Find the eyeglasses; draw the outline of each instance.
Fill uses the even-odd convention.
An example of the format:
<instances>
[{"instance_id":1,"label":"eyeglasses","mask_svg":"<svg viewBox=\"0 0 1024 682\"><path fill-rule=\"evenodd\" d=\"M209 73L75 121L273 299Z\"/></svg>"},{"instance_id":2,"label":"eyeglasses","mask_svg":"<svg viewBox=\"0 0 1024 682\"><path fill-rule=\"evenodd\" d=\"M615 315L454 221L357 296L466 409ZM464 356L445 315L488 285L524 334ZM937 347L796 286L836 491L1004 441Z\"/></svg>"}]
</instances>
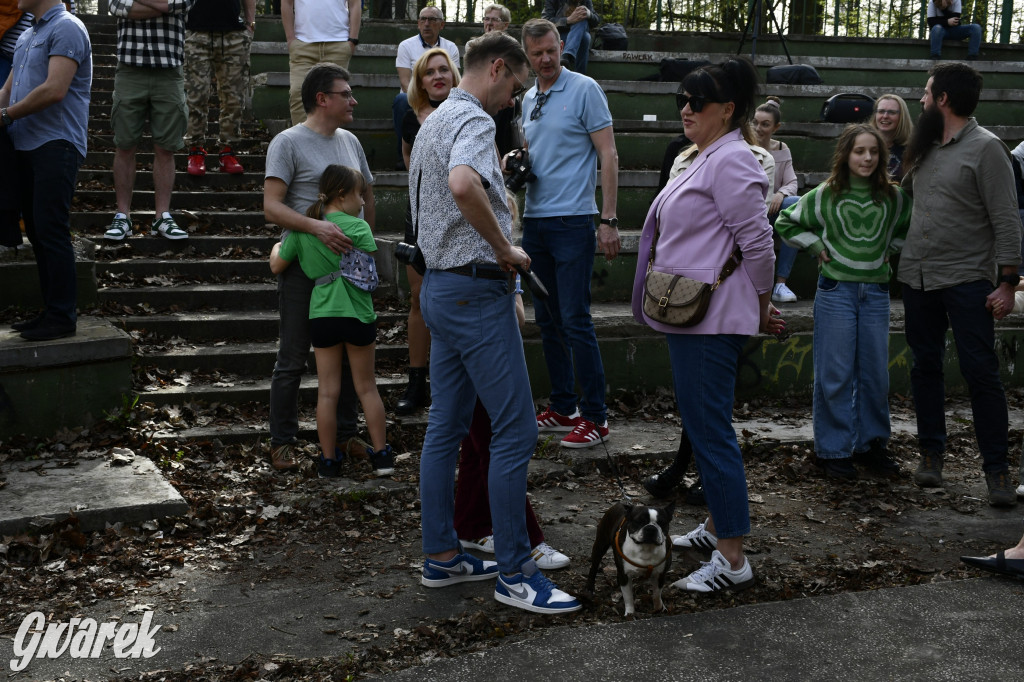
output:
<instances>
[{"instance_id":1,"label":"eyeglasses","mask_svg":"<svg viewBox=\"0 0 1024 682\"><path fill-rule=\"evenodd\" d=\"M485 17L483 21L484 24L500 23L504 23L500 17Z\"/></svg>"},{"instance_id":2,"label":"eyeglasses","mask_svg":"<svg viewBox=\"0 0 1024 682\"><path fill-rule=\"evenodd\" d=\"M693 113L700 113L703 109L706 103L716 102L703 96L695 96L682 93L676 93L677 109L682 110L689 105Z\"/></svg>"},{"instance_id":3,"label":"eyeglasses","mask_svg":"<svg viewBox=\"0 0 1024 682\"><path fill-rule=\"evenodd\" d=\"M420 17L419 20L421 22L434 23L443 21L438 17Z\"/></svg>"},{"instance_id":4,"label":"eyeglasses","mask_svg":"<svg viewBox=\"0 0 1024 682\"><path fill-rule=\"evenodd\" d=\"M531 121L539 119L542 115L542 107L545 105L550 93L538 93L536 97L535 104L530 114L530 119Z\"/></svg>"},{"instance_id":5,"label":"eyeglasses","mask_svg":"<svg viewBox=\"0 0 1024 682\"><path fill-rule=\"evenodd\" d=\"M514 100L524 93L527 89L526 85L522 82L511 68L511 67L506 64L506 67L511 75L512 75L519 84L519 86L513 90L512 97Z\"/></svg>"},{"instance_id":6,"label":"eyeglasses","mask_svg":"<svg viewBox=\"0 0 1024 682\"><path fill-rule=\"evenodd\" d=\"M900 110L879 109L875 112L879 115L897 116L900 114Z\"/></svg>"},{"instance_id":7,"label":"eyeglasses","mask_svg":"<svg viewBox=\"0 0 1024 682\"><path fill-rule=\"evenodd\" d=\"M326 95L338 95L345 99L354 100L354 93L351 89L346 91L322 91Z\"/></svg>"}]
</instances>

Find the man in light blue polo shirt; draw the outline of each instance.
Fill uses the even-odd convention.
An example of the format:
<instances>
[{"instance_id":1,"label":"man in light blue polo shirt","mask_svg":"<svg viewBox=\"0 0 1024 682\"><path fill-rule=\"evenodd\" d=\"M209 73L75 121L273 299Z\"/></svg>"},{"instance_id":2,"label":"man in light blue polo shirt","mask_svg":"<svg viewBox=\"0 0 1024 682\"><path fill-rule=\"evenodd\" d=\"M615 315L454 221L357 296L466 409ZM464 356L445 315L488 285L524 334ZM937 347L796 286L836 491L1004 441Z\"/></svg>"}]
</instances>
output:
<instances>
[{"instance_id":1,"label":"man in light blue polo shirt","mask_svg":"<svg viewBox=\"0 0 1024 682\"><path fill-rule=\"evenodd\" d=\"M569 432L560 442L564 447L581 448L594 446L608 437L604 371L590 312L590 284L597 245L609 261L617 256L620 246L616 209L618 162L610 113L604 92L593 79L563 67L560 62L562 45L556 25L544 19L532 19L523 26L523 44L538 81L526 94L523 103L524 130L536 180L527 186L523 246L532 259L532 268L551 293L546 305L536 306L536 319L541 329L544 353L552 388L549 407L536 418L541 432ZM602 185L602 209L598 212L595 195L599 159ZM583 391L577 408L576 378ZM600 212L600 222L595 234L594 217Z\"/></svg>"},{"instance_id":2,"label":"man in light blue polo shirt","mask_svg":"<svg viewBox=\"0 0 1024 682\"><path fill-rule=\"evenodd\" d=\"M20 8L36 17L31 28L22 34L15 47L12 72L0 91L0 134L9 134L15 150L14 170L9 175L17 184L26 231L34 251L45 309L33 319L11 325L24 339L41 341L75 335L77 322L75 256L70 236L69 215L78 169L86 154L86 141L92 74L91 44L87 31L81 21L67 11L61 0L21 0Z\"/></svg>"}]
</instances>

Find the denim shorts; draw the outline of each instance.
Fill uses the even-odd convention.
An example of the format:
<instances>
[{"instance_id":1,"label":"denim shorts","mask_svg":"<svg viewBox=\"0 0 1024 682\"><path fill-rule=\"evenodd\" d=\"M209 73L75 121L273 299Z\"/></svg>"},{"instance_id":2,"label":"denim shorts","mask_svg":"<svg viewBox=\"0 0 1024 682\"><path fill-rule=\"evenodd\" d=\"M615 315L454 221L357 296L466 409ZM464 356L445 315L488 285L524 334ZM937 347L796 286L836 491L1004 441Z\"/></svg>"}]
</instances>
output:
<instances>
[{"instance_id":1,"label":"denim shorts","mask_svg":"<svg viewBox=\"0 0 1024 682\"><path fill-rule=\"evenodd\" d=\"M314 348L327 348L343 343L359 346L367 346L373 344L376 339L376 323L366 323L352 317L325 317L310 319L310 333L311 343Z\"/></svg>"}]
</instances>

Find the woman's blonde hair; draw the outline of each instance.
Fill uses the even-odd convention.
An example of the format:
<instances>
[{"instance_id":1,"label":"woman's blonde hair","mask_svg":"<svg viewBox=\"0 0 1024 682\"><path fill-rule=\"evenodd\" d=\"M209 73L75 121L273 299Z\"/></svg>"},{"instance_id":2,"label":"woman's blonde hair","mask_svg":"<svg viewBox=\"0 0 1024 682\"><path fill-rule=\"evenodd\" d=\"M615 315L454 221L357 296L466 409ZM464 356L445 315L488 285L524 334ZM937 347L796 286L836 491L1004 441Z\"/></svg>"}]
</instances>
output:
<instances>
[{"instance_id":1,"label":"woman's blonde hair","mask_svg":"<svg viewBox=\"0 0 1024 682\"><path fill-rule=\"evenodd\" d=\"M409 104L413 111L417 111L422 107L428 104L429 98L422 86L422 80L427 68L427 63L435 56L443 56L452 74L453 81L452 86L457 86L461 79L459 72L447 51L441 48L433 48L423 53L413 67L407 94Z\"/></svg>"},{"instance_id":2,"label":"woman's blonde hair","mask_svg":"<svg viewBox=\"0 0 1024 682\"><path fill-rule=\"evenodd\" d=\"M913 124L908 106L901 96L893 94L883 94L876 99L873 110L869 123L876 128L876 117L879 104L884 100L892 100L897 103L900 111L900 120L893 137L892 144L904 146L908 143L913 132Z\"/></svg>"}]
</instances>

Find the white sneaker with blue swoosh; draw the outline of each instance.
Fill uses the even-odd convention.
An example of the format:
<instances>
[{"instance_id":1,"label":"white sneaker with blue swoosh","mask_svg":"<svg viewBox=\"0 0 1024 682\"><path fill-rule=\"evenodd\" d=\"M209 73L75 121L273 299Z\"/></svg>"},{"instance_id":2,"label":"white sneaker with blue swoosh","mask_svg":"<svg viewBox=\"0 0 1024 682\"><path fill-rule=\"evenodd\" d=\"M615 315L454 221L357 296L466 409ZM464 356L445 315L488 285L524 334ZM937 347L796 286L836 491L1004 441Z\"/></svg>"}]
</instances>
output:
<instances>
[{"instance_id":1,"label":"white sneaker with blue swoosh","mask_svg":"<svg viewBox=\"0 0 1024 682\"><path fill-rule=\"evenodd\" d=\"M571 613L579 610L583 607L578 600L558 588L538 570L529 577L520 572L511 576L499 574L495 590L495 598L498 602L536 613L549 614Z\"/></svg>"},{"instance_id":2,"label":"white sneaker with blue swoosh","mask_svg":"<svg viewBox=\"0 0 1024 682\"><path fill-rule=\"evenodd\" d=\"M494 578L498 573L497 563L493 561L485 561L465 553L459 553L451 560L444 562L436 561L426 557L421 575L421 584L427 587L442 587L458 583L478 581Z\"/></svg>"}]
</instances>

